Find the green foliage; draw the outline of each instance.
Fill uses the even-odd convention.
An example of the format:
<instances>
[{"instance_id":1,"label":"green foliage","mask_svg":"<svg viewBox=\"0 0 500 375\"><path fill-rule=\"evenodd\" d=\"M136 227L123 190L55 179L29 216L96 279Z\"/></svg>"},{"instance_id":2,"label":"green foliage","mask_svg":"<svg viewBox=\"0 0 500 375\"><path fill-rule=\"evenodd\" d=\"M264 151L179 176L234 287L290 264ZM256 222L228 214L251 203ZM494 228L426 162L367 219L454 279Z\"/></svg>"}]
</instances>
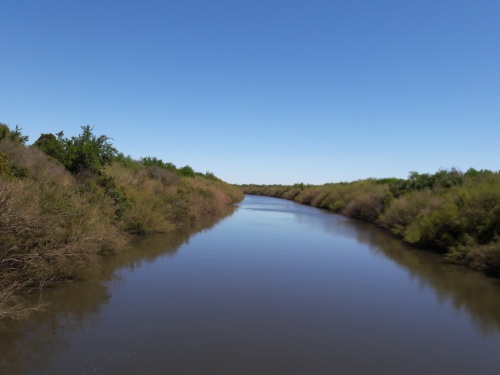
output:
<instances>
[{"instance_id":1,"label":"green foliage","mask_svg":"<svg viewBox=\"0 0 500 375\"><path fill-rule=\"evenodd\" d=\"M0 141L7 139L17 143L25 144L28 140L28 136L23 135L21 132L22 128L21 130L17 124L14 131L10 130L9 126L8 125L4 123L0 123Z\"/></svg>"},{"instance_id":2,"label":"green foliage","mask_svg":"<svg viewBox=\"0 0 500 375\"><path fill-rule=\"evenodd\" d=\"M74 173L86 170L96 174L100 173L103 167L110 164L117 151L109 141L108 137L104 135L97 137L92 133L93 128L88 125L82 127L83 132L78 137L74 137L65 140L65 148L67 156L66 164L69 170Z\"/></svg>"},{"instance_id":3,"label":"green foliage","mask_svg":"<svg viewBox=\"0 0 500 375\"><path fill-rule=\"evenodd\" d=\"M439 249L444 251L460 242L461 238L464 234L460 218L460 213L457 207L449 196L441 197L439 205L429 212L424 211L419 213L415 219L411 222L404 232L404 238L408 243L426 247Z\"/></svg>"},{"instance_id":4,"label":"green foliage","mask_svg":"<svg viewBox=\"0 0 500 375\"><path fill-rule=\"evenodd\" d=\"M0 123L0 141L9 138L10 130L7 124L3 123Z\"/></svg>"},{"instance_id":5,"label":"green foliage","mask_svg":"<svg viewBox=\"0 0 500 375\"><path fill-rule=\"evenodd\" d=\"M193 178L197 176L213 181L222 181L215 176L212 172L207 172L204 174L199 172L195 172L191 166L187 165L181 168L177 168L174 164L169 162L165 162L161 159L154 157L147 156L140 159L140 161L144 166L149 167L149 171L152 178L159 178L162 174L160 173L160 169L166 171L180 175L178 176Z\"/></svg>"},{"instance_id":6,"label":"green foliage","mask_svg":"<svg viewBox=\"0 0 500 375\"><path fill-rule=\"evenodd\" d=\"M113 162L119 163L129 168L132 168L136 166L137 165L137 161L133 160L131 156L129 155L126 156L122 153L120 152L116 154L113 160Z\"/></svg>"},{"instance_id":7,"label":"green foliage","mask_svg":"<svg viewBox=\"0 0 500 375\"><path fill-rule=\"evenodd\" d=\"M178 174L185 177L195 177L195 171L188 165L186 165L178 170Z\"/></svg>"},{"instance_id":8,"label":"green foliage","mask_svg":"<svg viewBox=\"0 0 500 375\"><path fill-rule=\"evenodd\" d=\"M111 139L104 135L97 136L92 133L93 128L88 125L81 127L83 132L78 137L64 138L63 132L58 133L57 137L52 134L42 134L35 144L44 152L60 161L71 173L89 172L95 174L99 174L106 165L109 165L118 152L109 141Z\"/></svg>"},{"instance_id":9,"label":"green foliage","mask_svg":"<svg viewBox=\"0 0 500 375\"><path fill-rule=\"evenodd\" d=\"M127 210L131 208L132 204L127 197L123 190L118 184L115 177L105 174L101 174L98 179L98 184L103 188L106 195L111 198L114 203L115 207L115 222L119 221Z\"/></svg>"},{"instance_id":10,"label":"green foliage","mask_svg":"<svg viewBox=\"0 0 500 375\"><path fill-rule=\"evenodd\" d=\"M403 195L412 191L420 191L425 189L444 188L449 188L453 186L462 184L464 178L464 174L454 168L447 170L442 169L433 175L427 173L421 174L411 171L407 180L399 179L386 179L378 180L378 183L383 183L388 182L390 186L392 194L396 197Z\"/></svg>"},{"instance_id":11,"label":"green foliage","mask_svg":"<svg viewBox=\"0 0 500 375\"><path fill-rule=\"evenodd\" d=\"M56 135L49 133L46 134L42 133L40 137L35 141L34 145L36 146L46 154L65 164L67 157L65 147L65 141L63 138L63 133L61 132Z\"/></svg>"},{"instance_id":12,"label":"green foliage","mask_svg":"<svg viewBox=\"0 0 500 375\"><path fill-rule=\"evenodd\" d=\"M155 166L175 173L177 172L177 170L176 166L172 163L168 162L166 163L162 160L155 157L145 157L140 159L144 166L149 167Z\"/></svg>"},{"instance_id":13,"label":"green foliage","mask_svg":"<svg viewBox=\"0 0 500 375\"><path fill-rule=\"evenodd\" d=\"M211 172L208 172L208 171L202 176L205 178L209 180L216 181L222 181L217 177Z\"/></svg>"}]
</instances>

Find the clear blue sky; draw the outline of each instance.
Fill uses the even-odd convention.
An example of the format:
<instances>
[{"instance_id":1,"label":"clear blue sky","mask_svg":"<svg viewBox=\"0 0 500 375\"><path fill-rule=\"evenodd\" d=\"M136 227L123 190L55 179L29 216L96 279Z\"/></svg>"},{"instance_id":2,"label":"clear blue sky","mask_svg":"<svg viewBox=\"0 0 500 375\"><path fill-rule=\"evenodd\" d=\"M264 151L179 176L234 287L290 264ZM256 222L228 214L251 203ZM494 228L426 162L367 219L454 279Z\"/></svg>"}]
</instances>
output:
<instances>
[{"instance_id":1,"label":"clear blue sky","mask_svg":"<svg viewBox=\"0 0 500 375\"><path fill-rule=\"evenodd\" d=\"M81 125L93 125L95 133L110 136L116 149L133 157L155 156L180 166L189 165L199 172L210 171L231 183L326 183L374 177L406 177L411 170L430 174L441 168L500 169L500 0L180 0L176 1L144 0L1 0L0 5L0 122L20 126L33 143L41 133L64 131L67 136L78 135Z\"/></svg>"}]
</instances>

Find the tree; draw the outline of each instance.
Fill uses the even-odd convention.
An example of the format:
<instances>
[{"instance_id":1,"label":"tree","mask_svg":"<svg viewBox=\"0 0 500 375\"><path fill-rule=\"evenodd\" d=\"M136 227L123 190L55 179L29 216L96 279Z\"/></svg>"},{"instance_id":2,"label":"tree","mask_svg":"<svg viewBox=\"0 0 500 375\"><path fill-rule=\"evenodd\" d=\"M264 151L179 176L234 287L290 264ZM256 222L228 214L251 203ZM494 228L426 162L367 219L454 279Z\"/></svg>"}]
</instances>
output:
<instances>
[{"instance_id":1,"label":"tree","mask_svg":"<svg viewBox=\"0 0 500 375\"><path fill-rule=\"evenodd\" d=\"M193 169L188 165L187 165L179 169L178 170L178 174L182 176L189 177L195 177L195 173Z\"/></svg>"},{"instance_id":2,"label":"tree","mask_svg":"<svg viewBox=\"0 0 500 375\"><path fill-rule=\"evenodd\" d=\"M53 134L42 134L35 143L41 150L57 159L66 166L67 169L73 173L77 173L83 171L88 171L95 174L99 174L106 165L110 164L113 159L116 155L117 151L109 141L111 139L104 135L96 136L92 133L93 128L88 125L81 127L83 131L78 137L64 138L63 132L58 132L55 137Z\"/></svg>"},{"instance_id":3,"label":"tree","mask_svg":"<svg viewBox=\"0 0 500 375\"><path fill-rule=\"evenodd\" d=\"M35 141L34 145L48 155L58 160L62 163L66 165L66 155L65 151L64 146L63 132L56 133L57 137L53 134L49 133L47 134L43 134Z\"/></svg>"},{"instance_id":4,"label":"tree","mask_svg":"<svg viewBox=\"0 0 500 375\"><path fill-rule=\"evenodd\" d=\"M97 137L92 133L93 128L88 125L81 127L83 131L78 137L74 137L65 140L65 145L67 156L67 166L70 171L76 174L84 169L93 173L99 174L104 166L110 164L117 151L108 140L111 139L104 135Z\"/></svg>"},{"instance_id":5,"label":"tree","mask_svg":"<svg viewBox=\"0 0 500 375\"><path fill-rule=\"evenodd\" d=\"M22 130L17 124L14 131L10 130L9 126L8 125L4 123L0 123L0 141L5 139L9 139L14 142L25 144L28 141L29 137L22 134L21 131Z\"/></svg>"}]
</instances>

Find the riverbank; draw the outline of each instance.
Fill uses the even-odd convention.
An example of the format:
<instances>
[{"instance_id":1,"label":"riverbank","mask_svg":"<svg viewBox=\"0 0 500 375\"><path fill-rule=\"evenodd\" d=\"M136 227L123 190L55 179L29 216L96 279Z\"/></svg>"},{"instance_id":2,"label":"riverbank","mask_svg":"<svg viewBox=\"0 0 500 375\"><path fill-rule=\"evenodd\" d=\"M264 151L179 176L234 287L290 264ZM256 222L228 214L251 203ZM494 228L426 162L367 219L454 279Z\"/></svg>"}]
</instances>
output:
<instances>
[{"instance_id":1,"label":"riverbank","mask_svg":"<svg viewBox=\"0 0 500 375\"><path fill-rule=\"evenodd\" d=\"M102 257L123 251L134 236L152 233L167 233L196 226L208 218L216 218L227 213L227 206L241 200L244 196L239 189L222 181L210 173L203 174L195 172L188 166L179 169L154 157L137 161L118 153L110 144L105 136L95 137L89 127L84 127L81 136L66 139L61 132L58 137L44 133L34 145L26 146L27 138L20 133L20 129L12 130L0 123L0 319L25 318L32 310L41 307L27 304L23 293L48 286L58 282L83 278L88 270L99 267Z\"/></svg>"},{"instance_id":2,"label":"riverbank","mask_svg":"<svg viewBox=\"0 0 500 375\"><path fill-rule=\"evenodd\" d=\"M432 175L412 172L408 179L369 179L343 183L335 183L318 186L296 184L291 186L275 185L241 185L243 193L282 198L304 204L326 209L339 214L373 223L392 232L408 244L436 251L442 254L450 261L471 267L491 276L500 277L500 172L470 170L465 173L452 169L448 171L442 170Z\"/></svg>"}]
</instances>

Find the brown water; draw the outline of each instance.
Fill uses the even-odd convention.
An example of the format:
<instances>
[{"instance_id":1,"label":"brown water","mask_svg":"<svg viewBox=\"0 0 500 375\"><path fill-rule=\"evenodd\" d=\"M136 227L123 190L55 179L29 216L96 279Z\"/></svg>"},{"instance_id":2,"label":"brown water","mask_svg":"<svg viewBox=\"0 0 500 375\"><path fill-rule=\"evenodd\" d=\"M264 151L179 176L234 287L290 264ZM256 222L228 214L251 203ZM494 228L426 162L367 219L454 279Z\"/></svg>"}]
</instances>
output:
<instances>
[{"instance_id":1,"label":"brown water","mask_svg":"<svg viewBox=\"0 0 500 375\"><path fill-rule=\"evenodd\" d=\"M99 274L85 282L74 282L44 292L43 298L51 303L45 312L22 324L11 324L0 330L0 373L25 374L297 374L496 374L500 374L500 283L471 271L447 264L434 254L406 247L386 233L370 225L283 200L248 195L233 215L188 239L188 235L149 237L124 256L109 259Z\"/></svg>"}]
</instances>

